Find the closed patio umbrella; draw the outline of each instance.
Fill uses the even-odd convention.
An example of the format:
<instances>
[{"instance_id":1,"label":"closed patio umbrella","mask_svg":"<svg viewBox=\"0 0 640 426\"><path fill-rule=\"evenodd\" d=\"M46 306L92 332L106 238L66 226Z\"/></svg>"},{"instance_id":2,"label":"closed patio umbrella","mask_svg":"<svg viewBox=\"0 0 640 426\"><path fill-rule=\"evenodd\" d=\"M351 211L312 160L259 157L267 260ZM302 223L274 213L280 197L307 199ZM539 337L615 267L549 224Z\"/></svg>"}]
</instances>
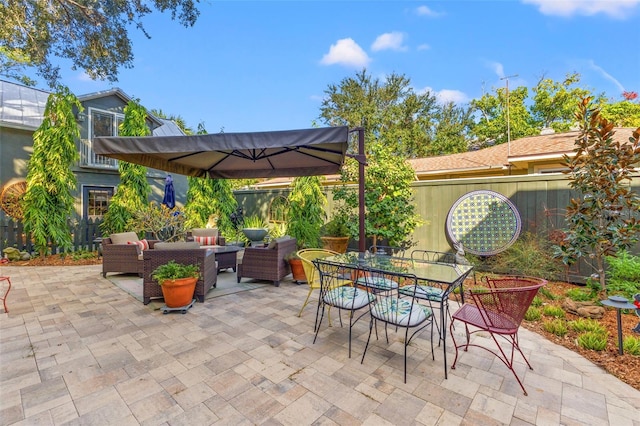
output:
<instances>
[{"instance_id":1,"label":"closed patio umbrella","mask_svg":"<svg viewBox=\"0 0 640 426\"><path fill-rule=\"evenodd\" d=\"M164 195L163 199L162 204L166 205L169 209L173 209L175 206L175 192L173 182L171 175L167 175L165 180Z\"/></svg>"}]
</instances>

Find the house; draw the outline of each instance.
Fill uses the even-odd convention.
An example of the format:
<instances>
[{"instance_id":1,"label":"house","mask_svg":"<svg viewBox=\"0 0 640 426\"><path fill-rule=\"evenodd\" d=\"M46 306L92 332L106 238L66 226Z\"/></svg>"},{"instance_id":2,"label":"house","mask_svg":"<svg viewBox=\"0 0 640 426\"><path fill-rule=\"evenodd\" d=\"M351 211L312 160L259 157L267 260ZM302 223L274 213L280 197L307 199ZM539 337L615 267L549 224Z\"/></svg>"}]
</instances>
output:
<instances>
[{"instance_id":1,"label":"house","mask_svg":"<svg viewBox=\"0 0 640 426\"><path fill-rule=\"evenodd\" d=\"M77 96L84 108L83 112L76 112L76 119L79 126L81 136L77 143L80 159L72 168L77 180L75 212L78 218L89 219L101 218L105 211L119 181L118 165L116 160L96 155L92 150L92 138L96 136L117 136L118 126L124 119L124 108L131 99L128 95L118 88ZM33 133L41 125L49 92L6 81L0 80L0 208L0 218L11 216L12 200L23 193L26 188L27 164L33 149ZM181 130L173 121L161 119L150 114L147 122L154 135L184 135ZM162 201L166 172L149 169L147 177L152 189L150 200ZM188 187L186 176L173 176L178 204L184 201Z\"/></svg>"}]
</instances>

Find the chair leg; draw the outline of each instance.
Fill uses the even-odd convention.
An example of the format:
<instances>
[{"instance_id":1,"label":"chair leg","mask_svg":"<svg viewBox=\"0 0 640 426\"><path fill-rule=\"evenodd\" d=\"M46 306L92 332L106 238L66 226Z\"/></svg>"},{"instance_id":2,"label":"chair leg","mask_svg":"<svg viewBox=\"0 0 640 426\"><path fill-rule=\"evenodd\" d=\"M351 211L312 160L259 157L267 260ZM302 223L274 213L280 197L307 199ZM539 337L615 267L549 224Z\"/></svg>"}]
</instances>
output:
<instances>
[{"instance_id":1,"label":"chair leg","mask_svg":"<svg viewBox=\"0 0 640 426\"><path fill-rule=\"evenodd\" d=\"M361 365L363 363L368 347L371 338L372 330L374 326L375 319L372 316L369 327L369 332L367 340L363 354L361 361ZM376 326L376 334L377 332L377 324Z\"/></svg>"},{"instance_id":2,"label":"chair leg","mask_svg":"<svg viewBox=\"0 0 640 426\"><path fill-rule=\"evenodd\" d=\"M309 300L313 290L314 289L310 288L306 299L302 306L302 307L298 315L298 317L301 317L302 312L309 302Z\"/></svg>"}]
</instances>

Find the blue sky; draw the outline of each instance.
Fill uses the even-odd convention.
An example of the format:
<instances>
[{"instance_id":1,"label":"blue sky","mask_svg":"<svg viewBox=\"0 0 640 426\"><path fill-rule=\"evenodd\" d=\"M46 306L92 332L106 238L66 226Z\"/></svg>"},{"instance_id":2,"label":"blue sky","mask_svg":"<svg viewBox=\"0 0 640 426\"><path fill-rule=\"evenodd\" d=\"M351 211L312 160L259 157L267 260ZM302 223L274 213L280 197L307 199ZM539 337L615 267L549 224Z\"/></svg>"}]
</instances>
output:
<instances>
[{"instance_id":1,"label":"blue sky","mask_svg":"<svg viewBox=\"0 0 640 426\"><path fill-rule=\"evenodd\" d=\"M147 107L182 116L193 129L202 121L209 133L262 131L307 128L318 118L321 101L326 89L366 68L371 75L381 79L393 72L408 76L415 91L431 90L441 99L463 104L505 85L508 75L510 88L522 85L532 88L541 76L561 81L567 73L579 72L582 86L619 101L623 90L640 92L640 35L637 24L640 17L640 0L603 0L401 1L206 1L198 6L202 14L193 28L185 28L165 14L155 12L145 18L144 24L152 39L147 39L138 31L131 29L135 56L134 69L121 69L118 83L91 81L81 72L63 68L64 81L77 96L117 86Z\"/></svg>"}]
</instances>

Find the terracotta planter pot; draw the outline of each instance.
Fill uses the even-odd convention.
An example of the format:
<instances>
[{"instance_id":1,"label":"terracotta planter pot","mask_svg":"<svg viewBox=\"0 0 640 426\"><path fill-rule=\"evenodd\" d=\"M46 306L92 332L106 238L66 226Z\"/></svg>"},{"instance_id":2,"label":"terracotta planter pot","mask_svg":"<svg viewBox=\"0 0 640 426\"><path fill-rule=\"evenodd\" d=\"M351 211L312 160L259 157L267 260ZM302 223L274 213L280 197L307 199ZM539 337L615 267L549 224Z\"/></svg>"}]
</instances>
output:
<instances>
[{"instance_id":1,"label":"terracotta planter pot","mask_svg":"<svg viewBox=\"0 0 640 426\"><path fill-rule=\"evenodd\" d=\"M322 242L323 244L323 248L334 251L340 253L346 253L349 241L349 237L321 237Z\"/></svg>"},{"instance_id":2,"label":"terracotta planter pot","mask_svg":"<svg viewBox=\"0 0 640 426\"><path fill-rule=\"evenodd\" d=\"M288 261L291 267L292 274L294 282L298 283L307 281L302 262L300 259L291 259Z\"/></svg>"},{"instance_id":3,"label":"terracotta planter pot","mask_svg":"<svg viewBox=\"0 0 640 426\"><path fill-rule=\"evenodd\" d=\"M173 280L167 280L163 282L161 286L165 304L170 308L177 308L189 305L193 300L197 279L192 277L188 278L185 278Z\"/></svg>"}]
</instances>

